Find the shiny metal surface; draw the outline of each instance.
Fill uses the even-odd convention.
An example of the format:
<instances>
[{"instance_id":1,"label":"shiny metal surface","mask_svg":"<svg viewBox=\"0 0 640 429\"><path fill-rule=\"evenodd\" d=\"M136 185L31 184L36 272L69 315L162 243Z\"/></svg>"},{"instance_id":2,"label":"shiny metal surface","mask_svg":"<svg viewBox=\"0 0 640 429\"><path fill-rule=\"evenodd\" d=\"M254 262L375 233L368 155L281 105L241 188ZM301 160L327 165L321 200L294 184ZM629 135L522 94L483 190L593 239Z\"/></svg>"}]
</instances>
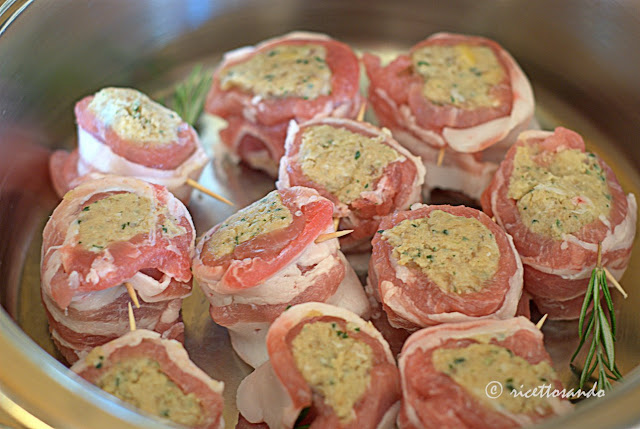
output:
<instances>
[{"instance_id":1,"label":"shiny metal surface","mask_svg":"<svg viewBox=\"0 0 640 429\"><path fill-rule=\"evenodd\" d=\"M73 102L105 85L130 85L151 93L167 88L199 60L212 67L224 51L295 29L313 30L329 33L359 48L386 52L409 46L433 32L443 30L480 34L496 39L514 54L533 82L539 108L535 113L545 128L560 124L576 129L586 137L588 144L614 167L626 191L640 190L640 150L635 142L640 132L640 50L640 1L537 1L515 0L473 1L299 0L246 1L108 0L96 1L42 0L8 2L0 6L0 305L0 389L18 408L25 409L36 419L56 428L108 428L159 427L163 426L108 399L107 395L78 379L48 354L56 355L47 333L46 322L39 298L39 249L41 228L57 201L48 181L46 162L50 149L74 144ZM636 244L630 268L622 281L631 297L616 303L619 313L618 360L627 380L604 398L580 403L575 413L547 424L554 427L628 427L640 421L640 372L635 368L640 362L640 291L640 250ZM213 376L226 381L226 421L231 428L236 418L233 403L237 382L249 370L230 350L226 332L210 322L205 298L197 291L185 302L186 345L194 361ZM274 183L259 173L232 166L214 172L209 165L201 181L243 206L269 191ZM566 363L575 341L575 325L548 322L543 330L555 364L567 382L572 382ZM232 213L230 208L196 195L190 208L199 232Z\"/></svg>"}]
</instances>

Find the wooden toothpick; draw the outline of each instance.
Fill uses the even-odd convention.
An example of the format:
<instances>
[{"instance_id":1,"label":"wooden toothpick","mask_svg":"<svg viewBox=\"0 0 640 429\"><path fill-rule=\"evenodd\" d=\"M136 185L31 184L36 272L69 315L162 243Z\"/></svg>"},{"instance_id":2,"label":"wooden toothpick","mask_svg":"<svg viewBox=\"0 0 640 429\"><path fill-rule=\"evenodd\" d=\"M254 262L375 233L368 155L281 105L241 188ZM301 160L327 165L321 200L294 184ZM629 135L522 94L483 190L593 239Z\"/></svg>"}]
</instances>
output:
<instances>
[{"instance_id":1,"label":"wooden toothpick","mask_svg":"<svg viewBox=\"0 0 640 429\"><path fill-rule=\"evenodd\" d=\"M339 226L340 220L340 218L336 217L333 222L334 222L334 228L337 232Z\"/></svg>"},{"instance_id":2,"label":"wooden toothpick","mask_svg":"<svg viewBox=\"0 0 640 429\"><path fill-rule=\"evenodd\" d=\"M445 152L445 148L443 147L439 150L437 161L437 165L439 168L442 164L444 158Z\"/></svg>"},{"instance_id":3,"label":"wooden toothpick","mask_svg":"<svg viewBox=\"0 0 640 429\"><path fill-rule=\"evenodd\" d=\"M186 182L188 185L214 198L222 202L231 206L235 206L232 202L224 197L212 191L201 185L193 179L188 178Z\"/></svg>"},{"instance_id":4,"label":"wooden toothpick","mask_svg":"<svg viewBox=\"0 0 640 429\"><path fill-rule=\"evenodd\" d=\"M136 293L133 287L130 283L126 282L125 281L125 286L128 292L131 299L136 307L136 308L140 308L140 304Z\"/></svg>"},{"instance_id":5,"label":"wooden toothpick","mask_svg":"<svg viewBox=\"0 0 640 429\"><path fill-rule=\"evenodd\" d=\"M626 292L615 278L607 268L604 268L604 270L607 280L612 283L617 290L623 295L623 296L625 300L628 296L627 292Z\"/></svg>"},{"instance_id":6,"label":"wooden toothpick","mask_svg":"<svg viewBox=\"0 0 640 429\"><path fill-rule=\"evenodd\" d=\"M360 122L362 122L364 118L366 110L366 102L363 102L357 115L356 120Z\"/></svg>"},{"instance_id":7,"label":"wooden toothpick","mask_svg":"<svg viewBox=\"0 0 640 429\"><path fill-rule=\"evenodd\" d=\"M131 331L135 331L136 329L136 323L133 312L133 309L131 305L131 302L128 302L128 309L129 319L130 329Z\"/></svg>"},{"instance_id":8,"label":"wooden toothpick","mask_svg":"<svg viewBox=\"0 0 640 429\"><path fill-rule=\"evenodd\" d=\"M332 239L341 237L349 234L353 232L353 230L345 230L341 231L338 231L330 233L323 234L318 236L315 241L316 245L321 243Z\"/></svg>"},{"instance_id":9,"label":"wooden toothpick","mask_svg":"<svg viewBox=\"0 0 640 429\"><path fill-rule=\"evenodd\" d=\"M541 330L543 325L545 322L548 316L548 312L546 315L545 313L541 319L540 319L536 325L537 329Z\"/></svg>"}]
</instances>

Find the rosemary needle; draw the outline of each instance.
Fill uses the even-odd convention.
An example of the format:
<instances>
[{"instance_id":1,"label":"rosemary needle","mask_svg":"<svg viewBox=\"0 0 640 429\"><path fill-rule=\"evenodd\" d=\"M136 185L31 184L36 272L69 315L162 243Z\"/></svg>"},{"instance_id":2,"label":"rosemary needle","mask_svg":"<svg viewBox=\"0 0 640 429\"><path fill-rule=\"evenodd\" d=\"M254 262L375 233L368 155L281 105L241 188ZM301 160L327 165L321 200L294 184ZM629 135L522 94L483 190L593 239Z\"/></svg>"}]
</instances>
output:
<instances>
[{"instance_id":1,"label":"rosemary needle","mask_svg":"<svg viewBox=\"0 0 640 429\"><path fill-rule=\"evenodd\" d=\"M186 122L193 126L200 116L203 110L206 97L210 87L212 79L211 73L202 70L202 65L198 64L192 70L185 80L176 85L174 92L161 102L166 106L172 109Z\"/></svg>"},{"instance_id":2,"label":"rosemary needle","mask_svg":"<svg viewBox=\"0 0 640 429\"><path fill-rule=\"evenodd\" d=\"M601 243L598 247L597 265L592 272L581 310L579 321L578 330L580 341L578 346L571 359L571 365L587 341L591 336L591 341L580 377L579 386L581 390L597 369L598 373L597 380L606 391L612 388L610 380L621 380L622 376L615 363L615 347L616 323L613 303L608 286L605 270L602 265ZM602 297L604 297L605 305L603 308ZM588 310L592 306L591 312Z\"/></svg>"}]
</instances>

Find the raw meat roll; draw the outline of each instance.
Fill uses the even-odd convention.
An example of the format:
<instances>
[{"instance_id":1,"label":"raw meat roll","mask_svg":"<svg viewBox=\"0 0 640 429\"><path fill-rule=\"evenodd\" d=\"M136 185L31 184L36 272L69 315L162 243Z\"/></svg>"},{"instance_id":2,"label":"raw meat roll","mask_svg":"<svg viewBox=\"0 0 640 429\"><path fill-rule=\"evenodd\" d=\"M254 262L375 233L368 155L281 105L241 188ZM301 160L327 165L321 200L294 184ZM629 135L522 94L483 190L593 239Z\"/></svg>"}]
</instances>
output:
<instances>
[{"instance_id":1,"label":"raw meat roll","mask_svg":"<svg viewBox=\"0 0 640 429\"><path fill-rule=\"evenodd\" d=\"M191 217L183 204L163 187L132 178L107 176L98 180L84 182L66 195L53 213L44 230L41 264L42 297L49 320L49 326L54 342L68 361L73 363L94 347L119 337L128 331L127 303L130 299L124 283L129 283L139 295L141 308L135 310L139 327L156 331L169 338L181 338L183 330L180 314L182 299L190 294L192 288L190 265L194 250L195 232Z\"/></svg>"},{"instance_id":2,"label":"raw meat roll","mask_svg":"<svg viewBox=\"0 0 640 429\"><path fill-rule=\"evenodd\" d=\"M237 404L242 419L251 423L265 422L270 428L293 428L296 423L313 428L393 428L400 403L400 389L398 371L393 357L385 340L373 326L348 310L320 303L307 303L295 306L284 312L271 326L267 338L267 344L270 359L242 381L238 389Z\"/></svg>"},{"instance_id":3,"label":"raw meat roll","mask_svg":"<svg viewBox=\"0 0 640 429\"><path fill-rule=\"evenodd\" d=\"M75 114L78 127L78 148L70 154L63 150L56 151L51 157L50 168L53 184L60 197L81 182L107 174L136 177L149 182L165 186L184 203L188 203L192 190L186 183L188 177L197 181L208 159L193 128L172 111L155 102L137 90L125 88L104 88L94 95L83 98L75 105Z\"/></svg>"},{"instance_id":4,"label":"raw meat roll","mask_svg":"<svg viewBox=\"0 0 640 429\"><path fill-rule=\"evenodd\" d=\"M479 198L508 147L514 142L518 133L530 126L534 111L534 97L528 80L513 58L496 42L480 37L446 33L438 33L417 44L406 54L399 56L389 64L383 67L379 58L365 53L363 60L370 80L369 99L381 125L390 129L397 140L413 153L421 157L427 169L424 188L427 197L433 188L460 191L474 198ZM437 166L440 149L444 150L443 163Z\"/></svg>"},{"instance_id":5,"label":"raw meat roll","mask_svg":"<svg viewBox=\"0 0 640 429\"><path fill-rule=\"evenodd\" d=\"M279 160L284 155L284 143L288 124L291 119L301 122L314 118L330 116L355 118L363 101L359 93L359 64L355 53L346 45L321 34L294 32L281 37L267 40L254 47L246 47L227 53L213 77L212 87L208 95L205 107L206 112L224 119L228 124L219 134L224 146L234 157L242 160L253 168L263 170L276 178Z\"/></svg>"},{"instance_id":6,"label":"raw meat roll","mask_svg":"<svg viewBox=\"0 0 640 429\"><path fill-rule=\"evenodd\" d=\"M596 264L598 243L602 243L602 263L619 280L628 265L636 229L637 206L634 194L625 195L613 172L605 162L594 154L586 151L582 137L575 132L559 127L554 132L528 131L521 134L517 143L510 150L482 198L482 209L495 219L513 238L524 265L524 286L541 312L553 319L574 319L578 317L591 273Z\"/></svg>"},{"instance_id":7,"label":"raw meat roll","mask_svg":"<svg viewBox=\"0 0 640 429\"><path fill-rule=\"evenodd\" d=\"M481 318L505 319L514 317L522 292L523 268L510 236L481 211L462 206L417 205L409 211L398 212L383 219L378 232L373 240L373 251L369 267L368 288L382 305L392 327L412 330L441 323L470 321Z\"/></svg>"},{"instance_id":8,"label":"raw meat roll","mask_svg":"<svg viewBox=\"0 0 640 429\"><path fill-rule=\"evenodd\" d=\"M260 200L243 209L207 232L198 240L193 266L193 274L211 303L210 312L215 323L228 328L233 348L245 362L256 367L268 360L265 339L269 325L289 306L310 301L325 302L341 306L363 316L369 313L369 304L360 281L340 250L337 239L314 243L320 235L334 231L332 216L334 205L311 188L293 187L271 192Z\"/></svg>"},{"instance_id":9,"label":"raw meat roll","mask_svg":"<svg viewBox=\"0 0 640 429\"><path fill-rule=\"evenodd\" d=\"M97 347L81 360L74 364L71 369L96 386L143 411L186 427L206 429L222 429L224 425L222 414L224 404L222 395L224 383L212 379L192 362L182 344L178 341L165 339L155 332L139 329L125 334L119 338Z\"/></svg>"},{"instance_id":10,"label":"raw meat roll","mask_svg":"<svg viewBox=\"0 0 640 429\"><path fill-rule=\"evenodd\" d=\"M570 411L571 405L568 400L543 394L530 394L526 397L515 393L527 393L531 388L541 392L562 388L559 378L551 366L551 360L543 345L543 334L525 317L517 317L506 320L483 320L454 324L445 324L420 330L411 335L404 346L399 361L403 398L398 423L399 429L442 428L511 428L531 425L545 418Z\"/></svg>"},{"instance_id":11,"label":"raw meat roll","mask_svg":"<svg viewBox=\"0 0 640 429\"><path fill-rule=\"evenodd\" d=\"M370 242L377 229L380 218L397 210L406 210L412 204L420 201L424 170L420 159L412 155L392 138L389 132L363 122L339 118L323 118L304 123L299 126L293 121L290 126L285 146L286 152L280 163L279 179L276 186L280 189L296 185L312 187L335 204L334 217L340 218L340 229L354 229L353 233L339 240L344 251L365 251L370 249Z\"/></svg>"}]
</instances>

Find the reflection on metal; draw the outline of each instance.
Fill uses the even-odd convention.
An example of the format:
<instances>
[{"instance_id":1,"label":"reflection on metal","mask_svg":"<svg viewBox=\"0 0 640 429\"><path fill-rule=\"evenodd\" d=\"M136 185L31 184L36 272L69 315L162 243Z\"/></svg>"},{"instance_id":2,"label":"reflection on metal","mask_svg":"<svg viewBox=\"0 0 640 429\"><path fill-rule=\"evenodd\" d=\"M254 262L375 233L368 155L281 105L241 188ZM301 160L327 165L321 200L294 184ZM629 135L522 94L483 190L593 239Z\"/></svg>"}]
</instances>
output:
<instances>
[{"instance_id":1,"label":"reflection on metal","mask_svg":"<svg viewBox=\"0 0 640 429\"><path fill-rule=\"evenodd\" d=\"M55 429L40 420L18 405L0 390L0 407L18 422L29 429Z\"/></svg>"},{"instance_id":2,"label":"reflection on metal","mask_svg":"<svg viewBox=\"0 0 640 429\"><path fill-rule=\"evenodd\" d=\"M21 0L23 1L15 0L9 0L4 3L0 5L0 37L11 23L15 21L18 17L34 0Z\"/></svg>"}]
</instances>

